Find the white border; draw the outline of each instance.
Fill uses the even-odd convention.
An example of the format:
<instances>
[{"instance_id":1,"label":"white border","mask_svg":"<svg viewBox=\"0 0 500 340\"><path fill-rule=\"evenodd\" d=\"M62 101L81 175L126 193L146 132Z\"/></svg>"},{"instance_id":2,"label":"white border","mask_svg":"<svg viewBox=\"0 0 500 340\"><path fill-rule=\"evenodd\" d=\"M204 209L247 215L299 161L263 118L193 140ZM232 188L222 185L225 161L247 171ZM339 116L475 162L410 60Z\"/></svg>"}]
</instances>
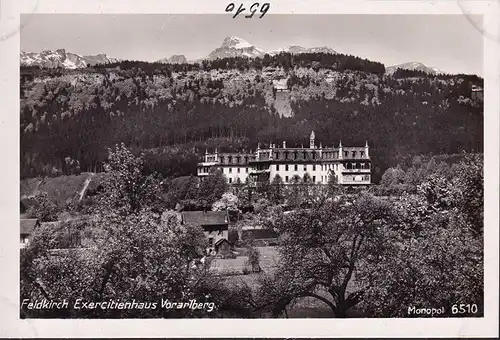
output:
<instances>
[{"instance_id":1,"label":"white border","mask_svg":"<svg viewBox=\"0 0 500 340\"><path fill-rule=\"evenodd\" d=\"M332 337L404 337L483 336L498 337L498 298L499 182L499 102L500 38L499 29L500 7L498 1L392 1L272 0L271 14L284 13L303 14L307 13L364 14L463 14L463 9L472 14L484 14L484 28L488 35L484 40L485 122L485 317L480 319L315 319L203 320L20 320L18 304L19 298L19 259L18 237L19 215L19 53L20 47L18 30L19 13L222 13L230 1L212 0L185 0L181 1L155 0L84 0L24 0L0 0L0 131L1 159L0 175L3 194L0 198L1 229L0 256L0 336L35 337L146 337ZM10 38L2 40L3 36L10 33ZM244 0L244 4L256 2Z\"/></svg>"}]
</instances>

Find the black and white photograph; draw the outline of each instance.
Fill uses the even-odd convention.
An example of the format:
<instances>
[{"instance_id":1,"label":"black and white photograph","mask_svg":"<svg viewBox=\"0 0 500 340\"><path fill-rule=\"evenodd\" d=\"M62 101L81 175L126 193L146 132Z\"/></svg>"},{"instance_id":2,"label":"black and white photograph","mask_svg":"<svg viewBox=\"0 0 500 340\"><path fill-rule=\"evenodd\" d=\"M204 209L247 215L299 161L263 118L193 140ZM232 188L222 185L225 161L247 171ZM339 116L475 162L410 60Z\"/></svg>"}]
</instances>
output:
<instances>
[{"instance_id":1,"label":"black and white photograph","mask_svg":"<svg viewBox=\"0 0 500 340\"><path fill-rule=\"evenodd\" d=\"M19 13L19 31L3 39L17 39L18 78L19 119L11 112L15 167L19 184L14 213L18 226L4 226L19 233L18 253L10 256L18 269L16 300L17 319L189 319L301 319L404 319L421 323L497 318L488 304L498 305L498 281L485 280L486 262L498 268L498 240L493 241L492 252L485 254L486 230L493 229L498 237L498 205L486 209L486 191L492 190L498 204L498 127L492 127L486 112L489 70L484 44L500 44L486 28L486 14L466 11L466 1L455 4L461 13L304 13L274 9L273 2L219 2L213 13L155 11L121 12L52 11ZM486 183L484 165L489 161L490 177ZM484 293L487 282L496 291L493 295Z\"/></svg>"}]
</instances>

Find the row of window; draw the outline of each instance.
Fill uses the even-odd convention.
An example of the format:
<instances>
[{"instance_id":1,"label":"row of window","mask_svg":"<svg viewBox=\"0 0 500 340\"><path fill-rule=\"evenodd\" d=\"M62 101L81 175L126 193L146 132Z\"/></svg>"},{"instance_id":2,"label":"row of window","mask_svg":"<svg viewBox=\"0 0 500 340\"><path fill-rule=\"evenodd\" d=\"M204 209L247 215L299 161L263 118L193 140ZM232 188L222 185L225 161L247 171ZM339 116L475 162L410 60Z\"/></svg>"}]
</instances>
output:
<instances>
[{"instance_id":1,"label":"row of window","mask_svg":"<svg viewBox=\"0 0 500 340\"><path fill-rule=\"evenodd\" d=\"M241 170L241 171L239 170L244 168L237 167L239 168L236 168L236 172L238 173L243 172L247 173L249 172L249 168L247 167L243 169L245 170ZM233 168L229 168L228 171L230 173L232 173Z\"/></svg>"},{"instance_id":2,"label":"row of window","mask_svg":"<svg viewBox=\"0 0 500 340\"><path fill-rule=\"evenodd\" d=\"M302 152L296 151L286 151L282 153L276 152L274 155L274 159L278 160L281 159L288 160L309 159L306 155L310 154L313 160L317 159L320 154L315 151L310 153L306 151ZM218 161L224 164L243 164L247 164L250 160L249 156L224 156L218 157L218 160L214 155L206 156L206 161ZM360 158L365 158L365 151L344 151L344 158L356 158L359 154ZM327 156L321 158L334 158L338 158L338 152L336 151L332 153L330 152L326 152L322 155ZM290 153L292 157L288 157ZM302 154L300 158L299 153ZM284 156L280 157L280 154Z\"/></svg>"},{"instance_id":3,"label":"row of window","mask_svg":"<svg viewBox=\"0 0 500 340\"><path fill-rule=\"evenodd\" d=\"M370 163L346 163L346 169L370 169ZM295 164L296 165L289 165L287 164L283 165L276 164L276 171L280 171L282 165L284 166L284 171L299 171L299 165ZM320 165L321 171L335 170L339 170L339 164L324 164ZM236 173L249 173L249 167L242 168L238 167L234 169L236 169ZM199 173L209 173L209 167L199 167ZM257 170L261 170L268 167L260 164L257 166ZM229 173L233 173L233 168L229 167L227 171ZM307 170L307 165L302 165L304 172L308 171ZM316 171L316 165L312 164L312 171ZM294 170L290 170L292 166Z\"/></svg>"},{"instance_id":4,"label":"row of window","mask_svg":"<svg viewBox=\"0 0 500 340\"><path fill-rule=\"evenodd\" d=\"M291 182L290 181L290 178L289 176L285 176L284 182L287 183ZM312 177L312 182L315 183L316 181L316 176L312 176L311 179ZM301 176L295 175L299 177ZM291 177L292 179L293 177L293 176Z\"/></svg>"},{"instance_id":5,"label":"row of window","mask_svg":"<svg viewBox=\"0 0 500 340\"><path fill-rule=\"evenodd\" d=\"M348 175L350 176L344 176L344 182L357 182L366 181L370 181L370 175L356 175L352 176Z\"/></svg>"},{"instance_id":6,"label":"row of window","mask_svg":"<svg viewBox=\"0 0 500 340\"><path fill-rule=\"evenodd\" d=\"M334 170L338 170L339 166L339 164L322 164L324 165L320 165L321 171ZM284 166L284 171L290 171L290 166L286 164ZM295 164L292 171L298 171L299 167L299 165ZM276 166L276 171L280 171L280 166L278 163ZM303 164L303 171L307 171L307 165ZM312 171L316 171L316 165L312 164Z\"/></svg>"},{"instance_id":7,"label":"row of window","mask_svg":"<svg viewBox=\"0 0 500 340\"><path fill-rule=\"evenodd\" d=\"M324 152L322 157L316 157L319 156L319 152L314 151L310 152L306 151L302 152L296 151L286 151L282 153L278 152L274 153L274 159L279 160L280 158L280 154L282 155L281 159L287 160L310 159L306 156L309 154L311 159L322 158L326 159L329 158L338 158L338 152L336 151L332 153L330 152ZM356 158L359 152L359 157L364 159L365 155L365 151L348 151L344 151L344 158ZM302 157L299 157L299 154L302 154ZM293 157L289 157L289 153L291 156Z\"/></svg>"},{"instance_id":8,"label":"row of window","mask_svg":"<svg viewBox=\"0 0 500 340\"><path fill-rule=\"evenodd\" d=\"M321 183L327 182L329 178L329 176L321 176ZM285 176L284 182L287 183L289 183L290 179L294 177L295 176L289 177L290 176ZM312 176L312 183L315 183L316 181L316 176ZM338 176L335 175L335 178L338 179ZM294 175L297 176L299 175Z\"/></svg>"}]
</instances>

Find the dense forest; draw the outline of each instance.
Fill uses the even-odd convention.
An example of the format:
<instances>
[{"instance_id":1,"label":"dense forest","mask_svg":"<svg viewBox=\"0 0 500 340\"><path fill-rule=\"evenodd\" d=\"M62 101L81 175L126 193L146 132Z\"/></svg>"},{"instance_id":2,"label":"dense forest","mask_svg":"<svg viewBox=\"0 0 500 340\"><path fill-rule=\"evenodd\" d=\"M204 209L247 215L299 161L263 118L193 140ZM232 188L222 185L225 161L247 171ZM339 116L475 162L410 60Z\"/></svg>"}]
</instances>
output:
<instances>
[{"instance_id":1,"label":"dense forest","mask_svg":"<svg viewBox=\"0 0 500 340\"><path fill-rule=\"evenodd\" d=\"M315 130L317 141L326 146L337 145L340 140L346 145L363 145L368 140L374 165L374 180L378 181L386 168L410 161L415 155L469 152L483 152L483 103L471 96L472 85L483 87L483 79L473 75L427 75L421 72L398 70L392 75L385 75L383 64L345 55L309 54L283 54L254 59L232 58L204 61L198 64L166 64L126 61L77 70L22 68L21 73L21 177L54 176L85 171L100 172L109 148L122 142L136 153L144 153L145 168L167 177L195 174L196 163L205 149L238 150L255 148L258 142L266 143L286 140L289 146L305 145L311 130ZM287 79L293 116L283 118L274 107L276 93L272 80Z\"/></svg>"}]
</instances>

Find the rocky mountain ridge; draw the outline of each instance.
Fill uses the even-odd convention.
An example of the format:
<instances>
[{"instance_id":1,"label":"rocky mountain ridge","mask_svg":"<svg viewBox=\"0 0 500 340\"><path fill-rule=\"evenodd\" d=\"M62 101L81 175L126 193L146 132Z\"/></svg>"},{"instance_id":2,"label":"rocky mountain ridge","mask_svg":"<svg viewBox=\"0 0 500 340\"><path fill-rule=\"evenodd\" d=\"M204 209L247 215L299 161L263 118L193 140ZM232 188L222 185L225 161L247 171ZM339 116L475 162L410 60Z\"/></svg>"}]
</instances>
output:
<instances>
[{"instance_id":1,"label":"rocky mountain ridge","mask_svg":"<svg viewBox=\"0 0 500 340\"><path fill-rule=\"evenodd\" d=\"M406 62L408 63L404 63L387 67L386 68L386 74L388 75L392 75L398 69L402 69L414 71L421 71L423 72L432 75L442 74L446 73L438 68L429 66L428 66L420 62Z\"/></svg>"},{"instance_id":2,"label":"rocky mountain ridge","mask_svg":"<svg viewBox=\"0 0 500 340\"><path fill-rule=\"evenodd\" d=\"M91 66L98 64L106 64L119 61L119 59L109 57L105 54L90 55L84 56L74 53L68 52L64 49L58 49L54 51L46 50L38 53L36 52L28 52L20 51L20 66L36 66L46 68L58 68L73 69L84 68L90 65Z\"/></svg>"},{"instance_id":3,"label":"rocky mountain ridge","mask_svg":"<svg viewBox=\"0 0 500 340\"><path fill-rule=\"evenodd\" d=\"M188 60L185 55L176 54L159 60L156 62L168 64L197 63L206 60L214 60L220 58L224 58L245 57L250 58L263 57L267 54L272 56L282 53L300 54L307 53L315 53L336 54L337 52L330 47L325 46L308 48L296 45L291 45L275 50L265 51L243 39L235 36L225 37L220 47L219 46L203 58L195 60ZM29 52L21 52L20 55L21 66L36 66L46 68L58 68L73 69L82 68L99 64L106 64L120 61L120 59L108 57L106 54L90 55L84 56L74 53L66 52L65 48L54 51L46 50L39 53ZM398 68L403 69L421 71L431 75L446 73L435 67L428 66L420 62L408 62L400 64L386 67L386 75L391 75L395 73Z\"/></svg>"}]
</instances>

